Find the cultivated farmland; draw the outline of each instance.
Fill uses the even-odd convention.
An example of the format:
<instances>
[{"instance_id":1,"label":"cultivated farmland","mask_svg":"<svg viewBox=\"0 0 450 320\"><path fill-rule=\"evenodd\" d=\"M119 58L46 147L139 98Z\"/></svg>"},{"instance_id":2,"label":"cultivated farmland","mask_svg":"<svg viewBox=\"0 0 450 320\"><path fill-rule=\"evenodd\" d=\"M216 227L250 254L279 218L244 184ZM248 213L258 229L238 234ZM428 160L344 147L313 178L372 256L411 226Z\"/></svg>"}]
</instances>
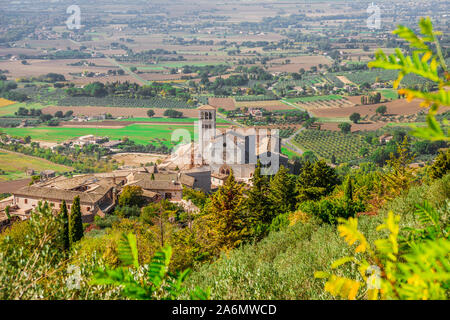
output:
<instances>
[{"instance_id":1,"label":"cultivated farmland","mask_svg":"<svg viewBox=\"0 0 450 320\"><path fill-rule=\"evenodd\" d=\"M26 128L7 128L3 130L9 134L15 136L25 136L29 135L34 140L38 140L54 142L61 142L78 137L92 134L98 136L106 136L113 140L119 140L126 137L140 144L164 144L172 147L171 138L172 133L177 129L183 129L189 131L193 137L194 126L173 125L141 124L133 124L128 126L115 128L87 127L78 127L74 128L68 127L48 127Z\"/></svg>"},{"instance_id":2,"label":"cultivated farmland","mask_svg":"<svg viewBox=\"0 0 450 320\"><path fill-rule=\"evenodd\" d=\"M238 107L242 109L245 108L263 108L269 111L293 110L295 110L295 108L289 106L278 100L272 100L268 101L245 101L236 102L236 107Z\"/></svg>"},{"instance_id":3,"label":"cultivated farmland","mask_svg":"<svg viewBox=\"0 0 450 320\"><path fill-rule=\"evenodd\" d=\"M338 95L327 95L325 96L319 96L303 97L297 98L285 99L287 102L294 103L301 107L310 111L314 110L351 107L355 105L355 104L343 97Z\"/></svg>"},{"instance_id":4,"label":"cultivated farmland","mask_svg":"<svg viewBox=\"0 0 450 320\"><path fill-rule=\"evenodd\" d=\"M45 170L54 170L61 173L66 172L72 171L73 168L61 165L56 164L46 160L21 154L18 154L1 149L0 150L0 181L14 180L26 178L27 177L26 172L27 169L32 169L38 172Z\"/></svg>"},{"instance_id":5,"label":"cultivated farmland","mask_svg":"<svg viewBox=\"0 0 450 320\"><path fill-rule=\"evenodd\" d=\"M313 130L304 130L294 138L293 143L302 149L314 152L319 157L329 160L335 155L337 162L347 162L358 158L360 149L364 147L368 148L368 150L373 150L372 146L365 142L362 136L357 134L345 134L340 132Z\"/></svg>"},{"instance_id":6,"label":"cultivated farmland","mask_svg":"<svg viewBox=\"0 0 450 320\"><path fill-rule=\"evenodd\" d=\"M158 108L138 108L116 107L105 107L83 106L74 106L60 107L52 106L52 107L43 108L43 112L53 114L58 111L63 111L64 113L70 110L72 110L76 116L93 116L105 114L110 114L114 117L127 117L144 118L148 118L147 113L148 110L151 109L155 112L155 117L164 117L163 115L165 110ZM194 109L174 109L181 112L182 112L184 117L193 118L198 117L198 110ZM170 119L166 119L166 121L171 121Z\"/></svg>"}]
</instances>

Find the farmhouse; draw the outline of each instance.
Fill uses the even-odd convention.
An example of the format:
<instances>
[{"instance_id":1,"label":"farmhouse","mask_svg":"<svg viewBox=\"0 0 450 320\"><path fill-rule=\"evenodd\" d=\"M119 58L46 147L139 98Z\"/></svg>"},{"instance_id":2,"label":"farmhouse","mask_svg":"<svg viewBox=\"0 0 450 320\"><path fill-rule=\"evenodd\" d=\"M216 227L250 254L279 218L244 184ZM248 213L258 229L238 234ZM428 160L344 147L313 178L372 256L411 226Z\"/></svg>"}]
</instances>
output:
<instances>
[{"instance_id":1,"label":"farmhouse","mask_svg":"<svg viewBox=\"0 0 450 320\"><path fill-rule=\"evenodd\" d=\"M388 134L385 134L381 136L380 135L379 140L380 144L385 144L389 142L393 139L393 136Z\"/></svg>"}]
</instances>

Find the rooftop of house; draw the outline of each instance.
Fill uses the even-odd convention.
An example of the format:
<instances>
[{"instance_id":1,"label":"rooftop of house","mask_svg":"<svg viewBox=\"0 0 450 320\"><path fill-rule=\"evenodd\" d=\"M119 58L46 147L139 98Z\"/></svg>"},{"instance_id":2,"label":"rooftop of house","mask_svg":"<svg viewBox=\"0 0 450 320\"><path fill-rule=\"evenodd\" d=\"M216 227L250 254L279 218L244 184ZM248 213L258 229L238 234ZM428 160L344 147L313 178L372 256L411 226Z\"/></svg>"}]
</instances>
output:
<instances>
[{"instance_id":1,"label":"rooftop of house","mask_svg":"<svg viewBox=\"0 0 450 320\"><path fill-rule=\"evenodd\" d=\"M142 182L140 186L145 189L157 189L172 188L173 190L173 185L172 181L192 188L195 182L195 178L182 173L166 172L168 173L153 173L155 174L147 173L132 173L127 177L129 186L131 184L135 185L139 182ZM165 184L168 181L170 185ZM162 182L159 185L158 182ZM144 188L145 185L147 188Z\"/></svg>"},{"instance_id":2,"label":"rooftop of house","mask_svg":"<svg viewBox=\"0 0 450 320\"><path fill-rule=\"evenodd\" d=\"M42 200L49 199L71 201L77 196L80 196L81 203L94 204L104 197L112 188L116 187L119 182L114 180L117 177L125 178L130 172L111 172L113 173L89 174L76 176L69 178L63 176L59 176L30 186L25 186L14 192L14 196L20 196L44 199Z\"/></svg>"},{"instance_id":3,"label":"rooftop of house","mask_svg":"<svg viewBox=\"0 0 450 320\"><path fill-rule=\"evenodd\" d=\"M133 181L127 184L127 185L138 186L145 190L161 190L176 191L180 191L184 188L180 182L174 180L174 181L151 180L146 179L145 180Z\"/></svg>"},{"instance_id":4,"label":"rooftop of house","mask_svg":"<svg viewBox=\"0 0 450 320\"><path fill-rule=\"evenodd\" d=\"M100 186L94 190L85 192L60 189L50 187L32 186L26 186L14 192L14 196L30 197L45 200L50 199L63 201L72 202L75 197L79 195L81 203L94 205L105 196L105 195L111 188Z\"/></svg>"},{"instance_id":5,"label":"rooftop of house","mask_svg":"<svg viewBox=\"0 0 450 320\"><path fill-rule=\"evenodd\" d=\"M215 112L216 108L210 105L203 105L199 107L198 110L214 110Z\"/></svg>"}]
</instances>

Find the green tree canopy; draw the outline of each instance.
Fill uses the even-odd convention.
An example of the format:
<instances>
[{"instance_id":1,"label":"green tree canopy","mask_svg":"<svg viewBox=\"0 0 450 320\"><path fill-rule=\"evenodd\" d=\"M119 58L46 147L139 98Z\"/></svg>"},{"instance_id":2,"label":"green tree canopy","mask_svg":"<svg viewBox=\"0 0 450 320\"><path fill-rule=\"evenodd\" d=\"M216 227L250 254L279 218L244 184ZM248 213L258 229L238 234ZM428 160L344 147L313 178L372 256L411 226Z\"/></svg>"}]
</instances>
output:
<instances>
[{"instance_id":1,"label":"green tree canopy","mask_svg":"<svg viewBox=\"0 0 450 320\"><path fill-rule=\"evenodd\" d=\"M118 202L119 206L125 207L124 206L130 207L135 206L141 206L143 203L143 191L141 187L137 186L125 186L122 191L122 192L119 197Z\"/></svg>"},{"instance_id":2,"label":"green tree canopy","mask_svg":"<svg viewBox=\"0 0 450 320\"><path fill-rule=\"evenodd\" d=\"M297 180L296 188L297 192L297 199L301 202L309 200L317 200L330 193L339 182L339 180L335 170L326 164L325 161L322 160L312 164L308 161L303 168L302 171Z\"/></svg>"}]
</instances>

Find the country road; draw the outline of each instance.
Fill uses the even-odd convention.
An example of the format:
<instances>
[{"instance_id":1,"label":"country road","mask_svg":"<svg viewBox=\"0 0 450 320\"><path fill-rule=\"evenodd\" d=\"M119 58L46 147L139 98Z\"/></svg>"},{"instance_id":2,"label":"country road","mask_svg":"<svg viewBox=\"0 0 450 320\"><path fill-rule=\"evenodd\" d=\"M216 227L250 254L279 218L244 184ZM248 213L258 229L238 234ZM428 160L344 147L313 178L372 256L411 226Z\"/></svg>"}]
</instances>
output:
<instances>
[{"instance_id":1,"label":"country road","mask_svg":"<svg viewBox=\"0 0 450 320\"><path fill-rule=\"evenodd\" d=\"M128 68L121 65L111 57L107 56L107 60L109 61L116 66L122 69L124 72L133 77L139 82L144 85L149 83L150 82L142 78L135 73L130 70Z\"/></svg>"}]
</instances>

